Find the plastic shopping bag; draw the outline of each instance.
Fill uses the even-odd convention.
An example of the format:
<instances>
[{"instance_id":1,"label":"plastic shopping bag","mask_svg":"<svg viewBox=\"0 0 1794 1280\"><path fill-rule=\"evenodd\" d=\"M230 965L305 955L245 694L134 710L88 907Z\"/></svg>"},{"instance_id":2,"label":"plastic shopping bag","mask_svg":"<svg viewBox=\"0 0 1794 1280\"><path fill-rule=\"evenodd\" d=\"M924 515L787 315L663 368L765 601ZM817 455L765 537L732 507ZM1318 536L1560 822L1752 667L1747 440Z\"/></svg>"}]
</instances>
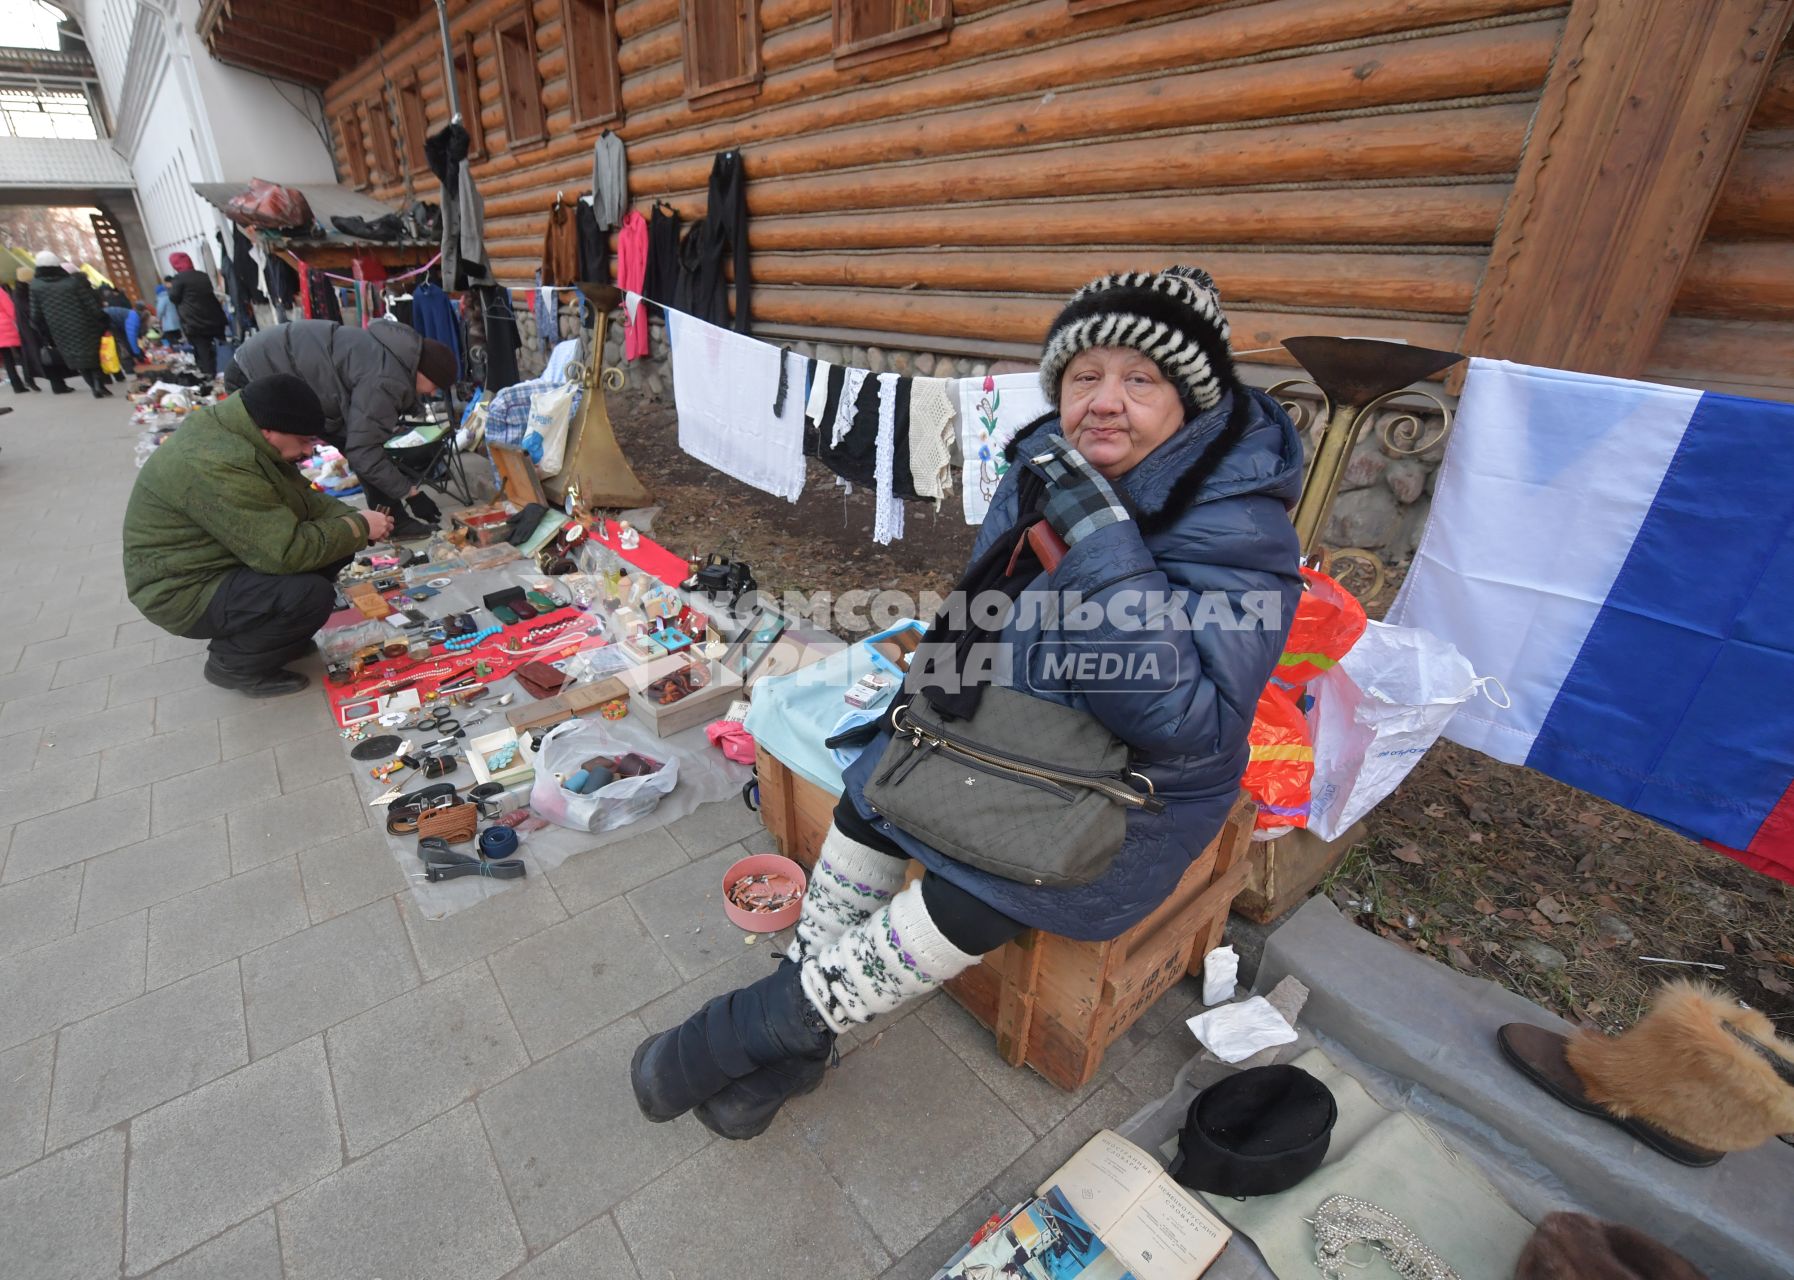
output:
<instances>
[{"instance_id":1,"label":"plastic shopping bag","mask_svg":"<svg viewBox=\"0 0 1794 1280\"><path fill-rule=\"evenodd\" d=\"M1286 643L1270 684L1290 693L1334 667L1354 645L1366 629L1367 619L1362 604L1330 576L1306 567L1301 570L1306 588L1299 602Z\"/></svg>"},{"instance_id":2,"label":"plastic shopping bag","mask_svg":"<svg viewBox=\"0 0 1794 1280\"><path fill-rule=\"evenodd\" d=\"M533 394L525 433L521 445L536 464L538 472L543 478L557 475L562 468L577 386L570 383L541 390Z\"/></svg>"},{"instance_id":3,"label":"plastic shopping bag","mask_svg":"<svg viewBox=\"0 0 1794 1280\"><path fill-rule=\"evenodd\" d=\"M1278 834L1291 827L1308 825L1314 764L1309 727L1302 713L1285 693L1269 685L1261 694L1248 740L1249 761L1241 784L1258 805L1257 830L1273 830Z\"/></svg>"},{"instance_id":4,"label":"plastic shopping bag","mask_svg":"<svg viewBox=\"0 0 1794 1280\"><path fill-rule=\"evenodd\" d=\"M611 830L632 823L652 812L678 782L678 759L669 757L658 771L635 777L622 777L589 794L578 794L565 789L560 780L579 771L584 762L595 756L615 756L626 752L604 728L604 722L574 719L558 725L544 736L536 755L536 772L531 791L530 808L539 816L559 826L593 833Z\"/></svg>"},{"instance_id":5,"label":"plastic shopping bag","mask_svg":"<svg viewBox=\"0 0 1794 1280\"><path fill-rule=\"evenodd\" d=\"M102 336L99 346L100 365L102 372L108 375L116 375L123 371L119 360L116 341L113 335L109 333Z\"/></svg>"},{"instance_id":6,"label":"plastic shopping bag","mask_svg":"<svg viewBox=\"0 0 1794 1280\"><path fill-rule=\"evenodd\" d=\"M1503 691L1499 697L1484 690L1494 679L1477 677L1468 660L1452 645L1425 630L1373 622L1338 665L1309 684L1315 702L1308 715L1314 750L1314 773L1309 829L1326 841L1336 839L1393 790L1435 742L1459 706L1481 691L1500 707L1510 706Z\"/></svg>"}]
</instances>

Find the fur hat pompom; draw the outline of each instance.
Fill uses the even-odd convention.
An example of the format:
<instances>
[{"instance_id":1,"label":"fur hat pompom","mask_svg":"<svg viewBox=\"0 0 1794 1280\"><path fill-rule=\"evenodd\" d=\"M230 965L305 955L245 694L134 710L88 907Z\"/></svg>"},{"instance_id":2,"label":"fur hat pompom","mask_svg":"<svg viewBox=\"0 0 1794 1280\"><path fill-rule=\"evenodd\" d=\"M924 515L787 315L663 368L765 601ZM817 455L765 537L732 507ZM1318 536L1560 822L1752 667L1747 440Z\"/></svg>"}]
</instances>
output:
<instances>
[{"instance_id":1,"label":"fur hat pompom","mask_svg":"<svg viewBox=\"0 0 1794 1280\"><path fill-rule=\"evenodd\" d=\"M1077 290L1049 329L1040 364L1041 389L1049 401L1057 405L1065 367L1078 352L1100 347L1123 347L1137 350L1154 362L1178 390L1187 412L1193 415L1216 405L1237 383L1229 346L1230 332L1213 278L1204 270L1188 266L1172 266L1158 272L1123 272L1102 276Z\"/></svg>"},{"instance_id":2,"label":"fur hat pompom","mask_svg":"<svg viewBox=\"0 0 1794 1280\"><path fill-rule=\"evenodd\" d=\"M1586 1031L1572 1038L1566 1051L1569 1062L1590 1098L1616 1115L1641 1119L1681 1140L1711 1151L1746 1151L1779 1134L1794 1131L1794 1045L1776 1036L1774 1025L1760 1012L1745 1008L1711 986L1684 980L1665 984L1643 1018L1617 1037Z\"/></svg>"}]
</instances>

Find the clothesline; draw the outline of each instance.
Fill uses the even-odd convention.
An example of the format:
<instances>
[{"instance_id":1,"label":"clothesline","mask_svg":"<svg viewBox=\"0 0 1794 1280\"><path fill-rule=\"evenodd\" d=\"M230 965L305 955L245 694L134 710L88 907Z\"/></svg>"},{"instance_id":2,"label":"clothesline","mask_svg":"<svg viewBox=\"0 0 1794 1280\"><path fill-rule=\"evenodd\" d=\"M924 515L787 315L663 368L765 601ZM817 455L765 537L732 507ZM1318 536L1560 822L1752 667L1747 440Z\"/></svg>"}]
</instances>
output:
<instances>
[{"instance_id":1,"label":"clothesline","mask_svg":"<svg viewBox=\"0 0 1794 1280\"><path fill-rule=\"evenodd\" d=\"M390 284L424 274L437 265L442 258L439 250L432 259L422 266L398 275L386 277L383 283ZM359 280L353 276L347 276L326 272L318 272L327 279L347 285L352 285L370 282ZM292 257L299 265L302 270L308 273L314 270L297 253L291 253Z\"/></svg>"}]
</instances>

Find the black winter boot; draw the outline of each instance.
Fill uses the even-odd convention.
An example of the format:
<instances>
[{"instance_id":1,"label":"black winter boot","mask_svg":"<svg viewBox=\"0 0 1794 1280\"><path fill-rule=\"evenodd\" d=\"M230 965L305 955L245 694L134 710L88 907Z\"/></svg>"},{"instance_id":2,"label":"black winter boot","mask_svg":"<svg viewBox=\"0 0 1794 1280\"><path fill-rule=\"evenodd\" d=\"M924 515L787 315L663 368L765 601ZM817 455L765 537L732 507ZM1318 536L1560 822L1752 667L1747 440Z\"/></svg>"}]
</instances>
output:
<instances>
[{"instance_id":1,"label":"black winter boot","mask_svg":"<svg viewBox=\"0 0 1794 1280\"><path fill-rule=\"evenodd\" d=\"M786 964L745 988L716 997L678 1026L646 1039L637 1049L631 1062L631 1081L640 1110L652 1121L665 1123L717 1095L732 1083L767 1066L790 1059L827 1060L836 1038L803 992L797 965Z\"/></svg>"},{"instance_id":2,"label":"black winter boot","mask_svg":"<svg viewBox=\"0 0 1794 1280\"><path fill-rule=\"evenodd\" d=\"M733 1082L717 1094L694 1108L693 1114L706 1128L722 1137L734 1140L750 1139L764 1132L786 1101L813 1092L820 1084L831 1063L831 1056L822 1058L793 1058L764 1067L741 1079Z\"/></svg>"}]
</instances>

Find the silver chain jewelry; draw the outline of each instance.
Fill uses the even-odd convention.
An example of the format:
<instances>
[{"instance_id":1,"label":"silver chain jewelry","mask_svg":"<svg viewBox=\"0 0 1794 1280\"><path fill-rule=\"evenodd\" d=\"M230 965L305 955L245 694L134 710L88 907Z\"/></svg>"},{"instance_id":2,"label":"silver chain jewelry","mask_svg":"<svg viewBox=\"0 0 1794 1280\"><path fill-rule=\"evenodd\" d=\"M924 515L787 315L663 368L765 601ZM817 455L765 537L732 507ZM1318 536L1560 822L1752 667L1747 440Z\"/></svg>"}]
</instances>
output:
<instances>
[{"instance_id":1,"label":"silver chain jewelry","mask_svg":"<svg viewBox=\"0 0 1794 1280\"><path fill-rule=\"evenodd\" d=\"M1445 1260L1426 1246L1406 1224L1390 1212L1374 1204L1349 1195L1335 1194L1322 1203L1311 1221L1314 1229L1316 1265L1325 1280L1344 1280L1344 1266L1361 1267L1346 1256L1353 1244L1368 1244L1382 1253L1393 1271L1404 1280L1463 1280Z\"/></svg>"}]
</instances>

